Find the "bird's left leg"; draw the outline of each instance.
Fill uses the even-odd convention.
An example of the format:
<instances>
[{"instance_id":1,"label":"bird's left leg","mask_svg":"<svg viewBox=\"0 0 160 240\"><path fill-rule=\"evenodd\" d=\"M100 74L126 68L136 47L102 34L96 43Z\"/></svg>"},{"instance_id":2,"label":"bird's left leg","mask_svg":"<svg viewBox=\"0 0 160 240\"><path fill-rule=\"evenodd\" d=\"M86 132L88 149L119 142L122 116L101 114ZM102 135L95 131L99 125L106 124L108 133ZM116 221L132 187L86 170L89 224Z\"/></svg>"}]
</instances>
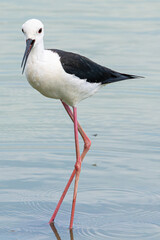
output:
<instances>
[{"instance_id":1,"label":"bird's left leg","mask_svg":"<svg viewBox=\"0 0 160 240\"><path fill-rule=\"evenodd\" d=\"M75 167L76 173L74 189L73 198L72 207L70 223L70 229L72 229L73 224L74 216L76 201L78 186L79 179L81 168L81 161L79 145L78 134L78 130L77 113L77 108L75 107L73 107L74 126L75 143L76 153L76 160Z\"/></svg>"}]
</instances>

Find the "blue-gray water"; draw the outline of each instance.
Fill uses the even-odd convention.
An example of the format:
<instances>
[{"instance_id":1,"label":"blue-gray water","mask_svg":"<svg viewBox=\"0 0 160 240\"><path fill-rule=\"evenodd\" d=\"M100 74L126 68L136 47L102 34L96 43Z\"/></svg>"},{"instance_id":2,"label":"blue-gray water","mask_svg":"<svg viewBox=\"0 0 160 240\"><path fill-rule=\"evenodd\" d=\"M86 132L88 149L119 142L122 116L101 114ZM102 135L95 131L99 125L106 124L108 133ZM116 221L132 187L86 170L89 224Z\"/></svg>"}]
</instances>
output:
<instances>
[{"instance_id":1,"label":"blue-gray water","mask_svg":"<svg viewBox=\"0 0 160 240\"><path fill-rule=\"evenodd\" d=\"M57 239L48 223L61 194L74 166L75 156L73 134L73 126L59 101L45 98L29 86L24 75L22 77L20 66L25 47L25 41L20 27L28 18L37 18L43 21L45 25L45 48L58 48L80 53L100 63L118 71L145 76L146 78L112 84L102 89L95 96L80 103L78 109L78 119L92 141L92 148L84 160L79 185L73 232L74 239L79 240L102 239L129 240L160 239L160 75L160 2L156 0L77 0L62 1L30 0L23 2L19 0L6 0L0 2L0 44L1 48L0 61L0 240L7 240L43 240ZM56 218L55 225L59 235L62 240L70 239L69 224L73 186L72 185ZM81 150L83 145L81 140Z\"/></svg>"}]
</instances>

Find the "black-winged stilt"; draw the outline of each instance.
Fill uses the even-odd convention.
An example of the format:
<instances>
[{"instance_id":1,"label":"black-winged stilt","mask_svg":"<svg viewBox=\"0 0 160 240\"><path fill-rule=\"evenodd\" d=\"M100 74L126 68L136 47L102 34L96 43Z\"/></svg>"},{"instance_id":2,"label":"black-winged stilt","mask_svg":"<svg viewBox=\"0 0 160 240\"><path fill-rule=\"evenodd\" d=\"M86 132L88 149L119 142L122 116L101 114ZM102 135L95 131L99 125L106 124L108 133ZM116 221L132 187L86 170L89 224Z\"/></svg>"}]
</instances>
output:
<instances>
[{"instance_id":1,"label":"black-winged stilt","mask_svg":"<svg viewBox=\"0 0 160 240\"><path fill-rule=\"evenodd\" d=\"M22 31L25 35L26 39L26 48L21 66L23 67L22 73L25 71L27 79L31 86L47 97L51 98L60 99L67 112L74 123L75 144L76 152L76 161L74 169L55 210L49 222L53 222L55 218L63 200L75 175L75 181L71 214L70 225L70 229L72 229L73 223L76 200L79 177L81 169L81 164L91 145L91 141L87 136L80 125L77 120L77 104L82 100L96 93L100 87L104 86L107 84L123 80L137 78L138 76L120 73L102 66L81 55L56 49L51 49L45 50L43 42L44 28L42 22L36 19L31 19L22 24ZM82 154L80 154L78 135L78 130L84 141L84 148ZM72 111L69 106L73 107L73 113Z\"/></svg>"}]
</instances>

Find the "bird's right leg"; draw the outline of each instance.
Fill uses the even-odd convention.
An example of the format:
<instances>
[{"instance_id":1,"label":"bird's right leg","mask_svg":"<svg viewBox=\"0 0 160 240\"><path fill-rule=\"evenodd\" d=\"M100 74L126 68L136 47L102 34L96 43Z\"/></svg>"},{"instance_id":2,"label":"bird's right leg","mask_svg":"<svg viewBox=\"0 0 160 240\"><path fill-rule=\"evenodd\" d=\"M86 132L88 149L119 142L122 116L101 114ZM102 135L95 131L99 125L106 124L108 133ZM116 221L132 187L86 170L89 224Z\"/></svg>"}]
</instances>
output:
<instances>
[{"instance_id":1,"label":"bird's right leg","mask_svg":"<svg viewBox=\"0 0 160 240\"><path fill-rule=\"evenodd\" d=\"M56 207L56 208L49 222L49 223L53 222L63 201L64 198L70 186L70 184L71 184L76 173L75 167L66 186ZM83 151L81 155L81 162L82 162L85 156L89 150L91 145L91 141L86 134L78 122L78 130L82 137L84 142L84 147ZM65 109L70 117L73 122L74 120L72 111L68 105L62 101L62 103Z\"/></svg>"},{"instance_id":2,"label":"bird's right leg","mask_svg":"<svg viewBox=\"0 0 160 240\"><path fill-rule=\"evenodd\" d=\"M84 142L84 147L83 151L81 155L81 160L82 162L85 156L89 150L91 145L91 141L86 134L78 122L78 130L82 137ZM73 116L72 110L70 108L67 104L62 101L62 103L65 109L70 117L72 121L74 121Z\"/></svg>"}]
</instances>

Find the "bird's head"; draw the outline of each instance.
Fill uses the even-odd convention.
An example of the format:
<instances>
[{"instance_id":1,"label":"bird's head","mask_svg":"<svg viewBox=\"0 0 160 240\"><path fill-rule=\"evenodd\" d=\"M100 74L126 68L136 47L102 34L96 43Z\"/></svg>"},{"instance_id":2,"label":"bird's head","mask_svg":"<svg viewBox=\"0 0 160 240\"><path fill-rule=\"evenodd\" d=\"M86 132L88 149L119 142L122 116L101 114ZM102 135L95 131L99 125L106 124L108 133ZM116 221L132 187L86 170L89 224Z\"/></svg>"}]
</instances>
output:
<instances>
[{"instance_id":1,"label":"bird's head","mask_svg":"<svg viewBox=\"0 0 160 240\"><path fill-rule=\"evenodd\" d=\"M41 21L40 21L36 19L31 19L27 21L22 25L22 31L24 34L26 38L26 49L23 58L22 62L21 67L23 67L22 73L24 72L25 66L29 55L32 49L42 42L43 42L44 31L44 27Z\"/></svg>"}]
</instances>

